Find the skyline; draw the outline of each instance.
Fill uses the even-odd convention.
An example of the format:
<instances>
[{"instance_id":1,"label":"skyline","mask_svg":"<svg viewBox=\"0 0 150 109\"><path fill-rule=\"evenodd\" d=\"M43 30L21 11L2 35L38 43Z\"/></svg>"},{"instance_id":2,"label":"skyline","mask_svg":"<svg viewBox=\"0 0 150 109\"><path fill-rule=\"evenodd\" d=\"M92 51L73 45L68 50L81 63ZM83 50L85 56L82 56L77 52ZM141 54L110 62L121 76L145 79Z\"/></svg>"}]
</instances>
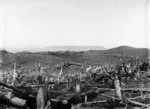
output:
<instances>
[{"instance_id":1,"label":"skyline","mask_svg":"<svg viewBox=\"0 0 150 109\"><path fill-rule=\"evenodd\" d=\"M13 48L17 49L26 48L30 49L35 48L44 48L48 46L102 46L108 49L111 48L124 45L139 48L150 48L150 43L148 43L150 32L150 20L149 22L150 14L150 5L149 0L81 0L42 0L44 1L36 0L0 0L0 15L4 16L0 18L0 37L1 42L0 47L7 49Z\"/></svg>"},{"instance_id":2,"label":"skyline","mask_svg":"<svg viewBox=\"0 0 150 109\"><path fill-rule=\"evenodd\" d=\"M53 46L37 48L15 48L1 49L0 50L6 50L6 51L15 53L20 52L45 52L49 51L53 52L58 51L73 51L78 52L83 51L98 50L106 50L118 48L126 49L130 49L129 50L133 48L134 49L136 49L136 47L127 46L125 45L121 45L123 46L119 46L110 48L106 48L102 46ZM140 48L143 49L148 49L150 52L150 49L148 48ZM139 49L138 47L137 49Z\"/></svg>"}]
</instances>

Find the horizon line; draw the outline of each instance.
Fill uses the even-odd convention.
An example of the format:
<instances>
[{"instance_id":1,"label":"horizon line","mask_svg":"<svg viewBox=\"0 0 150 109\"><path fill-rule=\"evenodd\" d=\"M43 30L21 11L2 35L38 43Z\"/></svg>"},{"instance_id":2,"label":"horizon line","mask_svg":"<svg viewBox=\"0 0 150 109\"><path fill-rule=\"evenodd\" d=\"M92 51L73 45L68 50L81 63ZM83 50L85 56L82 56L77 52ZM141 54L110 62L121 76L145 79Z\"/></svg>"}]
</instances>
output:
<instances>
[{"instance_id":1,"label":"horizon line","mask_svg":"<svg viewBox=\"0 0 150 109\"><path fill-rule=\"evenodd\" d=\"M5 48L0 48L0 50L6 50L6 51L15 53L20 52L42 52L46 51L44 52L49 51L55 52L58 51L77 51L75 52L83 51L98 50L107 50L120 47L129 47L137 49L139 48L142 49L150 49L149 47L144 47L146 48L142 47L136 47L125 45L118 46L109 48L105 48L104 46L79 46L81 45L77 46L72 46L73 45L69 46L54 46L40 47L34 48L36 47L30 48L25 47L23 48L24 47L19 47ZM81 51L81 48L79 49L79 51L77 47L86 47L87 48L83 50L83 48L82 49ZM69 49L66 48L69 47L75 47L74 50L71 50L71 48ZM60 49L56 48L54 50L54 47L67 47L65 48L58 48ZM92 48L90 50L90 47L101 47L99 48L94 48L96 49Z\"/></svg>"}]
</instances>

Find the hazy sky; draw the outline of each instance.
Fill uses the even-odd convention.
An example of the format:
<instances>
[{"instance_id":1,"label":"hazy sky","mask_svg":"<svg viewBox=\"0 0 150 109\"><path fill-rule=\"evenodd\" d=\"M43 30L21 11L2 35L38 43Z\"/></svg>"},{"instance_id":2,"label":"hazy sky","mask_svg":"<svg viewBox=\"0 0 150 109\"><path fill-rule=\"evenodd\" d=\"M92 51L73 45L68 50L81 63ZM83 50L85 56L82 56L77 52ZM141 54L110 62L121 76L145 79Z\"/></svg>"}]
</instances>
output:
<instances>
[{"instance_id":1,"label":"hazy sky","mask_svg":"<svg viewBox=\"0 0 150 109\"><path fill-rule=\"evenodd\" d=\"M82 46L103 46L107 48L116 47L116 46L125 45L136 47L148 47L149 26L148 16L150 20L150 3L147 4L148 0L0 0L0 28L1 42L0 47L3 41L3 48L34 48L52 46L77 46L75 45ZM149 46L150 49L150 43Z\"/></svg>"}]
</instances>

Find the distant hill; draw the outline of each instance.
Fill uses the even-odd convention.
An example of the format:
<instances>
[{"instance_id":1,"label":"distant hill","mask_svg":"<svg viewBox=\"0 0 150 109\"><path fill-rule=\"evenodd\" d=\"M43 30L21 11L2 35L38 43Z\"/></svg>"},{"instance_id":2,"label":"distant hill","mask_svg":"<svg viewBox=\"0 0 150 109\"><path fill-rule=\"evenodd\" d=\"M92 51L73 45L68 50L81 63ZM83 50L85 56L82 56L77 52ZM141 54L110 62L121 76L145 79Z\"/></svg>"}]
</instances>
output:
<instances>
[{"instance_id":1,"label":"distant hill","mask_svg":"<svg viewBox=\"0 0 150 109\"><path fill-rule=\"evenodd\" d=\"M118 54L123 55L130 56L133 57L131 56L135 57L137 56L141 57L145 57L146 55L146 58L149 54L149 50L150 51L148 48L136 48L128 46L121 46L107 50L106 54L107 53L114 54Z\"/></svg>"},{"instance_id":2,"label":"distant hill","mask_svg":"<svg viewBox=\"0 0 150 109\"><path fill-rule=\"evenodd\" d=\"M126 61L132 60L134 58L138 56L139 57L147 57L150 50L146 48L135 48L127 46L120 46L115 48L102 50L88 50L89 49L93 49L93 48L83 47L79 47L79 49L83 48L81 49L87 50L89 51L74 51L73 50L69 51L67 51L73 47L68 48L66 52L64 47L64 51L51 51L33 52L23 52L13 53L3 50L5 51L0 51L1 56L3 59L3 63L5 67L9 68L13 67L13 63L16 62L18 66L28 66L32 67L36 64L34 63L40 63L44 66L54 66L63 62L67 61L71 61L75 62L93 64L100 63L113 64L120 63L120 61L119 59L121 58ZM74 50L77 49L78 48L74 47ZM97 49L100 49L99 46Z\"/></svg>"},{"instance_id":3,"label":"distant hill","mask_svg":"<svg viewBox=\"0 0 150 109\"><path fill-rule=\"evenodd\" d=\"M132 50L136 49L136 48L128 46L121 46L117 47L109 49L110 50L118 51L121 50Z\"/></svg>"},{"instance_id":4,"label":"distant hill","mask_svg":"<svg viewBox=\"0 0 150 109\"><path fill-rule=\"evenodd\" d=\"M48 47L34 48L6 48L7 50L14 53L17 52L23 51L36 52L53 51L51 52L56 51L81 51L96 50L105 50L106 48L102 46L48 46Z\"/></svg>"},{"instance_id":5,"label":"distant hill","mask_svg":"<svg viewBox=\"0 0 150 109\"><path fill-rule=\"evenodd\" d=\"M137 48L126 46L120 46L118 47L106 50L95 50L85 51L84 53L84 57L82 58L87 58L84 60L88 63L93 63L91 62L95 63L93 62L97 63L102 62L108 64L106 63L110 64L109 63L115 64L120 63L120 58L122 58L122 59L127 61L135 59L136 57L145 58L143 57L148 57L150 52L150 50L146 48Z\"/></svg>"}]
</instances>

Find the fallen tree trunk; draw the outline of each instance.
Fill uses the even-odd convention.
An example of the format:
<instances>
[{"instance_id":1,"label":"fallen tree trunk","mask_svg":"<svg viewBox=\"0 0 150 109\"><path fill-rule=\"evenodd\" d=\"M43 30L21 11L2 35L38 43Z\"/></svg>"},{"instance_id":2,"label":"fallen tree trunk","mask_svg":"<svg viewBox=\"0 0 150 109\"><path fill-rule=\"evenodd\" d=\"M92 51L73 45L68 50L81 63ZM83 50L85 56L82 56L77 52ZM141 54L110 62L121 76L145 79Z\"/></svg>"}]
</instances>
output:
<instances>
[{"instance_id":1,"label":"fallen tree trunk","mask_svg":"<svg viewBox=\"0 0 150 109\"><path fill-rule=\"evenodd\" d=\"M14 87L10 86L0 82L0 86L1 85L5 87L13 90L14 91L18 92L19 93L23 93L23 92Z\"/></svg>"},{"instance_id":2,"label":"fallen tree trunk","mask_svg":"<svg viewBox=\"0 0 150 109\"><path fill-rule=\"evenodd\" d=\"M8 96L7 98L5 94L0 94L0 105L4 107L9 107L9 108L13 107L21 109L27 109L27 107L25 101L26 100L23 100L17 97L15 97L11 99L8 98Z\"/></svg>"},{"instance_id":3,"label":"fallen tree trunk","mask_svg":"<svg viewBox=\"0 0 150 109\"><path fill-rule=\"evenodd\" d=\"M146 104L141 103L136 101L131 100L127 98L126 99L127 102L141 107L145 107L149 109L150 109L150 107Z\"/></svg>"},{"instance_id":4,"label":"fallen tree trunk","mask_svg":"<svg viewBox=\"0 0 150 109\"><path fill-rule=\"evenodd\" d=\"M11 89L16 93L13 93L14 95L18 97L26 100L27 99L31 97L33 96L29 96L32 94L32 89L28 90L24 89L26 88L23 89L23 87L18 88L4 84L5 83L0 83L0 85L1 85L7 88Z\"/></svg>"},{"instance_id":5,"label":"fallen tree trunk","mask_svg":"<svg viewBox=\"0 0 150 109\"><path fill-rule=\"evenodd\" d=\"M31 89L29 90L23 89L19 89L15 87L9 86L3 83L0 83L0 85L1 85L8 88L13 90L13 95L24 100L26 100L26 103L29 108L30 109L35 109L36 107L35 103L36 105L36 97L34 97Z\"/></svg>"}]
</instances>

